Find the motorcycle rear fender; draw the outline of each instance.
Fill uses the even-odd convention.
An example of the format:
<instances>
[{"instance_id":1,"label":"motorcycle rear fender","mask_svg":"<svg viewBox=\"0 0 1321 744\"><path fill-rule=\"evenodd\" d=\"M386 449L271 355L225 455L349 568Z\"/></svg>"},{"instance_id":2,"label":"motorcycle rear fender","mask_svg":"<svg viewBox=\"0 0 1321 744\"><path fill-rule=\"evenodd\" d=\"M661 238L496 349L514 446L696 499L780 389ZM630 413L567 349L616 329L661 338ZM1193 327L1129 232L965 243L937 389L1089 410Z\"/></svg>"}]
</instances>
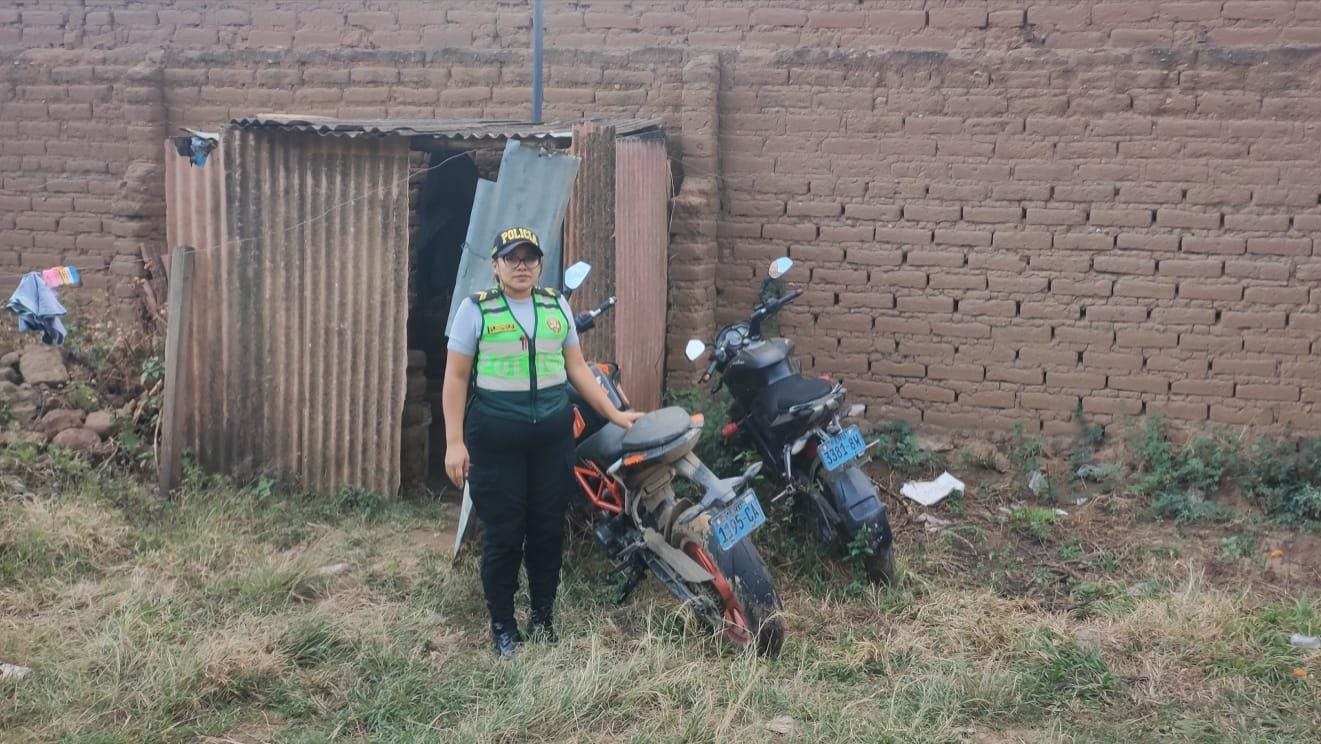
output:
<instances>
[{"instance_id":1,"label":"motorcycle rear fender","mask_svg":"<svg viewBox=\"0 0 1321 744\"><path fill-rule=\"evenodd\" d=\"M886 504L879 498L877 488L855 463L832 472L821 467L819 474L824 482L833 505L840 517L849 540L863 527L867 526L874 532L880 530L883 548L889 544L891 537Z\"/></svg>"},{"instance_id":2,"label":"motorcycle rear fender","mask_svg":"<svg viewBox=\"0 0 1321 744\"><path fill-rule=\"evenodd\" d=\"M762 468L762 462L758 461L749 466L741 475L722 479L718 477L694 455L689 455L677 461L674 465L679 474L701 487L703 491L702 499L694 509L682 517L683 522L691 521L697 514L714 506L724 506L730 503L747 482L756 476Z\"/></svg>"}]
</instances>

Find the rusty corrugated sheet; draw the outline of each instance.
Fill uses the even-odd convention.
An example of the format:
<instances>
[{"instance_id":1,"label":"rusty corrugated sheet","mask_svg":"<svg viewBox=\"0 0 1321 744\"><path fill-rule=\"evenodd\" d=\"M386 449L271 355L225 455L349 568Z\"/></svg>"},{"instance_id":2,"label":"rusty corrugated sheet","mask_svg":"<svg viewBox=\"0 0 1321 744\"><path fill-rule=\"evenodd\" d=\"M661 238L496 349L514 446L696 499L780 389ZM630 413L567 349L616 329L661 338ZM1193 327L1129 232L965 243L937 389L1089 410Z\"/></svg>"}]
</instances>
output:
<instances>
[{"instance_id":1,"label":"rusty corrugated sheet","mask_svg":"<svg viewBox=\"0 0 1321 744\"><path fill-rule=\"evenodd\" d=\"M568 139L577 120L542 123L523 122L510 120L477 120L345 119L303 115L259 114L232 120L233 125L243 129L260 129L315 133L320 135L352 138L359 137L403 136L453 140ZM630 119L610 123L622 137L657 129L663 121L659 119Z\"/></svg>"},{"instance_id":2,"label":"rusty corrugated sheet","mask_svg":"<svg viewBox=\"0 0 1321 744\"><path fill-rule=\"evenodd\" d=\"M228 130L206 168L193 168L167 146L167 229L170 246L193 245L198 249L190 342L188 436L203 467L244 477L266 474L323 493L350 486L392 495L399 488L399 445L406 365L408 145L405 138L348 140L289 133Z\"/></svg>"},{"instance_id":3,"label":"rusty corrugated sheet","mask_svg":"<svg viewBox=\"0 0 1321 744\"><path fill-rule=\"evenodd\" d=\"M668 200L670 185L667 154L661 137L637 137L616 140L615 211L618 309L616 323L617 355L627 390L636 409L650 410L660 406L662 393L667 302Z\"/></svg>"},{"instance_id":4,"label":"rusty corrugated sheet","mask_svg":"<svg viewBox=\"0 0 1321 744\"><path fill-rule=\"evenodd\" d=\"M616 130L613 126L584 122L574 125L570 152L582 159L573 187L564 224L565 267L577 261L585 261L593 266L592 273L585 285L573 295L573 306L577 312L593 308L615 292L617 286L614 233L615 145ZM584 354L590 361L614 361L615 343L615 326L613 312L600 316L595 328L583 336L581 342Z\"/></svg>"}]
</instances>

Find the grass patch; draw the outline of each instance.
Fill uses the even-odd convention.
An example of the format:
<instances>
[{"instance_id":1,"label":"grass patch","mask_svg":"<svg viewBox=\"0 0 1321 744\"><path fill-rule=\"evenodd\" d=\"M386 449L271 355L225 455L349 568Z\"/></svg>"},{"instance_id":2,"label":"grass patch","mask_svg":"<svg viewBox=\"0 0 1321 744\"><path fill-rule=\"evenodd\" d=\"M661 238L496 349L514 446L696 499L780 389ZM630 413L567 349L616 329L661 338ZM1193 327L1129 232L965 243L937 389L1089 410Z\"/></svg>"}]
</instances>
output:
<instances>
[{"instance_id":1,"label":"grass patch","mask_svg":"<svg viewBox=\"0 0 1321 744\"><path fill-rule=\"evenodd\" d=\"M1010 527L1022 534L1030 536L1041 542L1046 541L1051 535L1058 522L1059 518L1054 509L1032 506L1024 506L1013 509L1009 516Z\"/></svg>"},{"instance_id":2,"label":"grass patch","mask_svg":"<svg viewBox=\"0 0 1321 744\"><path fill-rule=\"evenodd\" d=\"M1030 574L1033 561L1105 564L1104 552L1073 539L1047 550L1002 544L975 524L957 525L938 536L898 532L907 580L885 589L857 586L847 566L823 554L787 513L774 513L757 538L783 594L790 633L781 656L768 660L732 652L711 640L650 577L624 606L609 598L611 569L585 538L569 542L558 622L562 639L557 646L530 646L510 664L489 655L476 558L470 553L452 568L441 534L454 509L431 502L395 502L351 492L322 498L283 491L271 483L233 484L190 470L180 499L157 507L147 486L112 469L93 471L53 461L43 452L5 452L4 482L25 495L0 497L0 645L5 659L36 670L22 681L0 681L0 738L18 741L360 741L760 741L775 737L765 726L782 715L792 718L797 737L809 741L967 741L1009 734L1024 740L1308 739L1321 724L1315 661L1287 645L1288 633L1321 631L1315 595L1262 602L1241 586L1225 592L1206 585L1195 567L1135 594L1109 578L1072 582L1059 589L1077 610L1060 611L994 591L995 575L972 584L945 564L954 543L976 546L989 563ZM1020 516L1026 529L1054 522L1054 511ZM341 562L352 567L342 575L321 575L318 567ZM1301 665L1313 671L1305 680L1292 675ZM926 554L910 541L926 538Z\"/></svg>"}]
</instances>

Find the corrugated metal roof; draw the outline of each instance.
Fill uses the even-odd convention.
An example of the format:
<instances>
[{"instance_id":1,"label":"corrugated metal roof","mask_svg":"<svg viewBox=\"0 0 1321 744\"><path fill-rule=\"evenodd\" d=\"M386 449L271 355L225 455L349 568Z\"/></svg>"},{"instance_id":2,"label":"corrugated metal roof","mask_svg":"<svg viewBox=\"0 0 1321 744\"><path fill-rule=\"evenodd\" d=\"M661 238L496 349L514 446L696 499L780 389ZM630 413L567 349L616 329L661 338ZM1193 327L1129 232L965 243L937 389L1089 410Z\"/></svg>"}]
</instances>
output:
<instances>
[{"instance_id":1,"label":"corrugated metal roof","mask_svg":"<svg viewBox=\"0 0 1321 744\"><path fill-rule=\"evenodd\" d=\"M197 249L188 370L187 431L198 460L209 469L247 478L263 474L325 494L349 485L391 496L399 488L401 421L405 393L408 236L408 143L404 140L348 140L296 137L281 132L230 132L204 168L195 168L166 145L167 232L170 245Z\"/></svg>"},{"instance_id":2,"label":"corrugated metal roof","mask_svg":"<svg viewBox=\"0 0 1321 744\"><path fill-rule=\"evenodd\" d=\"M571 137L573 125L579 120L544 123L536 123L507 120L414 120L393 119L367 120L284 114L259 114L254 116L234 119L231 125L246 130L272 130L313 133L324 136L349 137L372 137L399 136L457 140L552 139L567 139ZM631 119L612 123L618 135L623 136L659 129L662 119Z\"/></svg>"}]
</instances>

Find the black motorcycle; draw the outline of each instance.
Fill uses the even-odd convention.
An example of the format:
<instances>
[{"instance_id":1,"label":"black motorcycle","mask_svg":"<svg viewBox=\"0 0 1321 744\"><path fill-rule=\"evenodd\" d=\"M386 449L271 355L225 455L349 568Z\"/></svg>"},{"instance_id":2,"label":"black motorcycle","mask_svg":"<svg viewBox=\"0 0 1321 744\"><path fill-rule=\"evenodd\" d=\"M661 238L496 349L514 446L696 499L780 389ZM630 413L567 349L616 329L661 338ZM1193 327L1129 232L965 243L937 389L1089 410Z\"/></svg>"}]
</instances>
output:
<instances>
[{"instance_id":1,"label":"black motorcycle","mask_svg":"<svg viewBox=\"0 0 1321 744\"><path fill-rule=\"evenodd\" d=\"M792 357L793 343L787 338L762 338L762 323L804 293L796 287L779 297L767 297L768 289L793 266L787 256L774 261L762 286L762 300L746 319L720 329L714 340L712 358L700 381L707 382L715 372L721 374L711 389L714 395L723 384L731 393L730 420L722 432L726 438L741 436L751 443L782 490L770 500L774 502L791 495L810 519L821 542L853 550L861 549L868 581L879 584L892 582L895 575L891 530L885 505L872 481L861 471L861 459L868 447L858 427L841 425L841 413L847 418L865 413L865 405L843 410L846 391L842 383L801 374L801 365ZM696 361L707 350L706 343L693 338L684 350L689 361Z\"/></svg>"},{"instance_id":2,"label":"black motorcycle","mask_svg":"<svg viewBox=\"0 0 1321 744\"><path fill-rule=\"evenodd\" d=\"M767 567L749 537L766 519L755 493L744 485L762 468L758 462L738 477L720 479L694 453L704 421L681 407L660 408L639 419L627 430L606 421L570 386L577 456L573 471L592 516L595 542L626 579L620 597L623 601L649 569L673 595L726 640L739 647L754 644L761 653L778 653L784 637L783 607ZM616 364L588 363L598 382L618 409L629 410ZM573 320L580 334L593 328L597 318L616 304L612 296L595 309L577 314ZM581 283L588 269L577 263L565 273L566 294ZM694 498L677 496L674 484L676 474L690 483Z\"/></svg>"}]
</instances>

